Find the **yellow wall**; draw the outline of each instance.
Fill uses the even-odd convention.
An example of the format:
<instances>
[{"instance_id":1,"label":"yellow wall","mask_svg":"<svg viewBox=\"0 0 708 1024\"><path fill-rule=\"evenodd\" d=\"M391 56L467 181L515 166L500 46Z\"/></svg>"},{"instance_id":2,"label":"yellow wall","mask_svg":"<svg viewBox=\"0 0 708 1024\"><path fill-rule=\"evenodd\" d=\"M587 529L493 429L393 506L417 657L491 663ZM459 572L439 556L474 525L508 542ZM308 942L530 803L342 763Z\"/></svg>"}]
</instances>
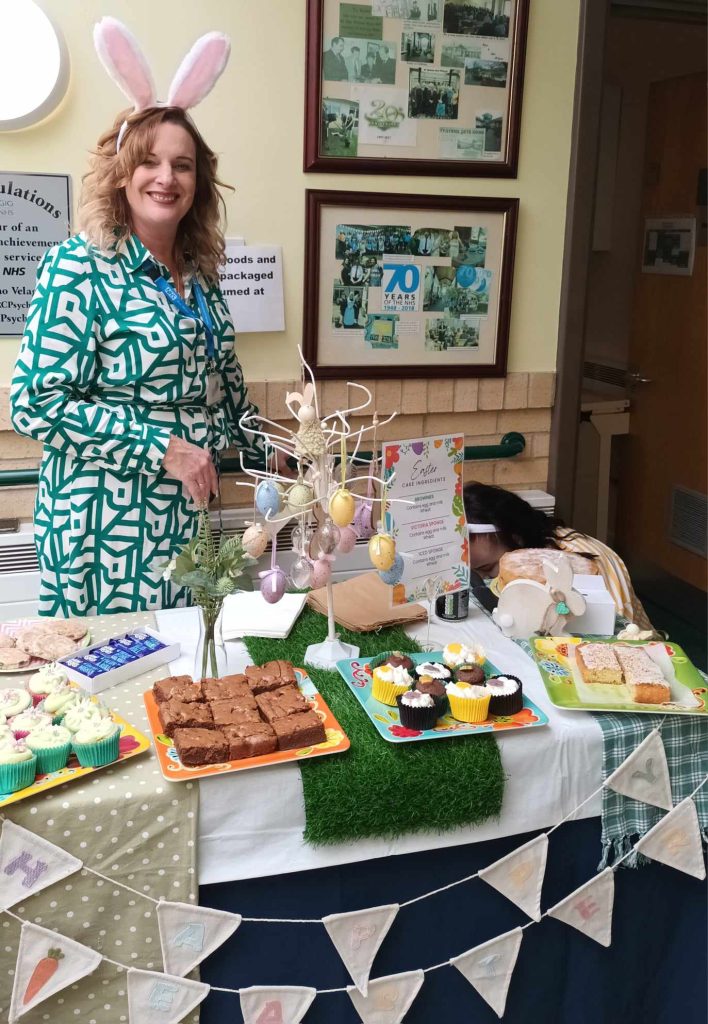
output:
<instances>
[{"instance_id":1,"label":"yellow wall","mask_svg":"<svg viewBox=\"0 0 708 1024\"><path fill-rule=\"evenodd\" d=\"M71 83L62 107L41 126L0 136L0 170L70 173L77 197L87 152L123 104L121 95L102 69L92 48L91 25L108 13L126 22L140 41L154 71L159 95L164 95L177 62L199 34L216 28L231 35L233 48L231 62L212 95L200 107L194 117L209 143L221 154L221 178L237 186L237 193L227 197L230 234L243 234L249 244L283 244L287 331L278 334L242 336L237 347L248 380L290 380L298 376L296 346L301 339L305 187L471 195L519 196L521 203L512 310L509 371L554 370L576 56L579 0L532 0L523 103L519 177L513 180L311 174L302 173L305 19L306 0L175 0L166 7L136 0L39 0L65 35L72 60ZM0 385L8 383L17 350L17 338L0 338Z\"/></svg>"}]
</instances>

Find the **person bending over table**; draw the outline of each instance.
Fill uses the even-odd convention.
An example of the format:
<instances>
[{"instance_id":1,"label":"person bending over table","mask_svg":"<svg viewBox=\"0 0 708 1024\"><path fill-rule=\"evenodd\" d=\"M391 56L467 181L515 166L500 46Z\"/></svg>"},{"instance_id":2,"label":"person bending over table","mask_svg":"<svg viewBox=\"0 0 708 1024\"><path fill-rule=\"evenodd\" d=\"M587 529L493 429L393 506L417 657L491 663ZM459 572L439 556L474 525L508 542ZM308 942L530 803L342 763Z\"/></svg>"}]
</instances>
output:
<instances>
[{"instance_id":1,"label":"person bending over table","mask_svg":"<svg viewBox=\"0 0 708 1024\"><path fill-rule=\"evenodd\" d=\"M41 576L40 615L79 615L152 609L181 602L183 595L154 569L194 534L197 512L219 489L213 454L228 447L238 447L251 462L264 463L263 445L238 427L243 412L258 410L250 403L240 366L234 352L235 331L218 282L218 266L224 255L217 159L182 108L153 106L135 113L122 113L99 140L84 185L80 206L81 233L53 247L42 260L12 383L11 405L14 430L44 442L34 522Z\"/></svg>"},{"instance_id":2,"label":"person bending over table","mask_svg":"<svg viewBox=\"0 0 708 1024\"><path fill-rule=\"evenodd\" d=\"M595 562L620 615L644 629L653 628L633 589L628 571L621 558L605 544L594 538L564 526L561 520L532 507L516 493L490 485L471 483L464 487L463 494L466 517L470 527L470 568L487 578L495 578L499 571L499 560L505 552L522 548L552 548L584 555ZM492 527L488 532L475 532L474 525Z\"/></svg>"}]
</instances>

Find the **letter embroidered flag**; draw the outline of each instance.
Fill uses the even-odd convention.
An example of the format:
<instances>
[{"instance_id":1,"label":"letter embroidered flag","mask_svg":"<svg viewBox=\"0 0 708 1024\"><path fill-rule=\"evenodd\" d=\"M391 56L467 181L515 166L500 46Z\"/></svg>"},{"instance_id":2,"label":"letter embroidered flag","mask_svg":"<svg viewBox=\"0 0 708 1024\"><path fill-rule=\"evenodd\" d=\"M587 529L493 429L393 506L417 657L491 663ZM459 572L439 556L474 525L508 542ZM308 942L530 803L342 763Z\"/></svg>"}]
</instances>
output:
<instances>
[{"instance_id":1,"label":"letter embroidered flag","mask_svg":"<svg viewBox=\"0 0 708 1024\"><path fill-rule=\"evenodd\" d=\"M210 989L209 985L167 974L130 968L127 973L128 1009L130 1024L177 1024L196 1006L205 998Z\"/></svg>"},{"instance_id":2,"label":"letter embroidered flag","mask_svg":"<svg viewBox=\"0 0 708 1024\"><path fill-rule=\"evenodd\" d=\"M627 797L670 811L673 807L670 776L664 746L658 730L653 730L645 739L619 766L604 782L607 787Z\"/></svg>"},{"instance_id":3,"label":"letter embroidered flag","mask_svg":"<svg viewBox=\"0 0 708 1024\"><path fill-rule=\"evenodd\" d=\"M611 931L614 894L614 873L612 868L607 868L589 882L584 884L547 911L548 916L558 919L575 928L604 946L609 947L611 943Z\"/></svg>"},{"instance_id":4,"label":"letter embroidered flag","mask_svg":"<svg viewBox=\"0 0 708 1024\"><path fill-rule=\"evenodd\" d=\"M316 997L316 989L292 986L253 986L240 990L240 1001L244 1024L299 1024Z\"/></svg>"},{"instance_id":5,"label":"letter embroidered flag","mask_svg":"<svg viewBox=\"0 0 708 1024\"><path fill-rule=\"evenodd\" d=\"M518 927L451 959L448 963L457 968L495 1012L500 1019L504 1015L508 990L523 936L522 928Z\"/></svg>"},{"instance_id":6,"label":"letter embroidered flag","mask_svg":"<svg viewBox=\"0 0 708 1024\"><path fill-rule=\"evenodd\" d=\"M18 902L79 870L83 866L81 861L38 835L5 819L0 838L0 910L5 910Z\"/></svg>"},{"instance_id":7,"label":"letter embroidered flag","mask_svg":"<svg viewBox=\"0 0 708 1024\"><path fill-rule=\"evenodd\" d=\"M160 901L156 907L165 972L183 977L231 936L240 925L242 919L240 915L183 903Z\"/></svg>"},{"instance_id":8,"label":"letter embroidered flag","mask_svg":"<svg viewBox=\"0 0 708 1024\"><path fill-rule=\"evenodd\" d=\"M13 1022L44 1000L94 971L102 961L102 956L97 952L71 939L28 922L23 922L21 930L9 1016L9 1021Z\"/></svg>"},{"instance_id":9,"label":"letter embroidered flag","mask_svg":"<svg viewBox=\"0 0 708 1024\"><path fill-rule=\"evenodd\" d=\"M479 871L479 877L488 884L496 889L521 909L530 917L538 922L541 918L540 903L548 850L548 838L546 834L541 834L491 865Z\"/></svg>"},{"instance_id":10,"label":"letter embroidered flag","mask_svg":"<svg viewBox=\"0 0 708 1024\"><path fill-rule=\"evenodd\" d=\"M418 970L379 978L369 982L367 995L363 995L356 988L350 987L346 990L363 1024L400 1024L414 1000L424 981L424 971Z\"/></svg>"},{"instance_id":11,"label":"letter embroidered flag","mask_svg":"<svg viewBox=\"0 0 708 1024\"><path fill-rule=\"evenodd\" d=\"M683 800L638 841L635 848L644 855L702 880L706 875L701 839L701 832L695 805L691 797Z\"/></svg>"},{"instance_id":12,"label":"letter embroidered flag","mask_svg":"<svg viewBox=\"0 0 708 1024\"><path fill-rule=\"evenodd\" d=\"M349 913L329 915L323 918L323 923L356 986L362 994L366 996L369 973L378 949L396 917L399 907L398 903Z\"/></svg>"}]
</instances>

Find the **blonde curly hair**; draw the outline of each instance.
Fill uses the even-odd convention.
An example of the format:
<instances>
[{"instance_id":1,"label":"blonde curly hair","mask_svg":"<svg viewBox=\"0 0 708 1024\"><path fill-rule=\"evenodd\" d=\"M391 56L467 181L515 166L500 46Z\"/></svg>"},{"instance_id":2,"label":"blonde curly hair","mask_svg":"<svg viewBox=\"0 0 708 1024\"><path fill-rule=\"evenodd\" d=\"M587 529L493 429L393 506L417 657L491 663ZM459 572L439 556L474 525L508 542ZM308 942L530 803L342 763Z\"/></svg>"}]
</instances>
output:
<instances>
[{"instance_id":1,"label":"blonde curly hair","mask_svg":"<svg viewBox=\"0 0 708 1024\"><path fill-rule=\"evenodd\" d=\"M196 153L196 190L192 206L179 224L176 243L177 254L182 264L188 258L209 279L217 281L219 264L224 261L225 245L221 223L225 216L225 204L219 188L232 188L217 179L217 156L207 145L183 109L175 107L152 107L138 112L124 111L118 115L113 126L99 138L96 149L92 154L89 170L82 179L82 190L79 206L79 225L93 244L104 250L117 249L131 234L131 217L125 189L135 170L151 152L157 129L163 123L177 124L184 128L194 140ZM117 153L116 146L118 135L124 120L128 125Z\"/></svg>"}]
</instances>

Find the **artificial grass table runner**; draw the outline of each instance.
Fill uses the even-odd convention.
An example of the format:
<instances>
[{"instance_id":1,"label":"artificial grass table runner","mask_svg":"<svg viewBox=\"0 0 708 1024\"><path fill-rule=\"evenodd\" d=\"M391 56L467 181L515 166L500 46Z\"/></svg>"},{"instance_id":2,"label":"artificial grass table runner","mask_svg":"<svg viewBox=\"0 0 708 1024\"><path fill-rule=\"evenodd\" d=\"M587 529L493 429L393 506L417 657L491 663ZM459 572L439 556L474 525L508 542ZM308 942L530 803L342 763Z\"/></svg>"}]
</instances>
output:
<instances>
[{"instance_id":1,"label":"artificial grass table runner","mask_svg":"<svg viewBox=\"0 0 708 1024\"><path fill-rule=\"evenodd\" d=\"M394 837L417 831L445 831L483 821L500 813L505 782L496 738L488 734L427 743L389 744L380 737L339 673L307 666L307 672L351 741L351 748L343 754L300 762L306 814L305 841L316 846L370 837ZM306 607L287 639L281 640L248 636L243 639L255 665L280 658L302 667L307 645L325 640L327 633L327 618ZM355 633L339 628L340 639L359 646L362 658L390 650L421 651L421 647L400 628L390 628L371 633Z\"/></svg>"}]
</instances>

